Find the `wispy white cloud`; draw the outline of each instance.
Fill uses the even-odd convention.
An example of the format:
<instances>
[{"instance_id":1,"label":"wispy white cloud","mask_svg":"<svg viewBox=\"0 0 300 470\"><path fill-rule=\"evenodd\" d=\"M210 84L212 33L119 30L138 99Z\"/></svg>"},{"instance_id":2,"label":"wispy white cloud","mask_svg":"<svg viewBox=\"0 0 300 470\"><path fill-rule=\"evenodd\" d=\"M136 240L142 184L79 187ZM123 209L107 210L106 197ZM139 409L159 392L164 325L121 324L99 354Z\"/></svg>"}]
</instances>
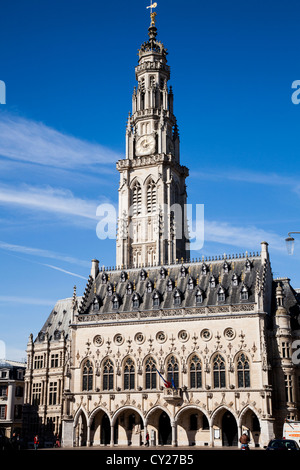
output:
<instances>
[{"instance_id":1,"label":"wispy white cloud","mask_svg":"<svg viewBox=\"0 0 300 470\"><path fill-rule=\"evenodd\" d=\"M36 257L51 259L55 259L56 260L61 261L72 264L79 265L83 267L88 267L91 265L86 261L84 261L77 258L59 253L54 252L49 250L26 246L13 244L2 241L0 241L0 249L2 249L10 252L19 253Z\"/></svg>"},{"instance_id":2,"label":"wispy white cloud","mask_svg":"<svg viewBox=\"0 0 300 470\"><path fill-rule=\"evenodd\" d=\"M58 131L48 126L41 122L37 122L21 117L2 112L0 115L0 155L9 159L62 168L79 168L83 166L104 165L114 164L120 157L116 152L97 143L89 142Z\"/></svg>"},{"instance_id":3,"label":"wispy white cloud","mask_svg":"<svg viewBox=\"0 0 300 470\"><path fill-rule=\"evenodd\" d=\"M96 201L88 200L76 197L70 190L64 189L59 189L49 186L42 188L32 186L23 184L19 187L13 187L6 185L0 186L0 205L6 205L24 207L39 211L56 213L58 215L67 215L86 219L97 220L96 213L97 206L99 205L100 201Z\"/></svg>"},{"instance_id":4,"label":"wispy white cloud","mask_svg":"<svg viewBox=\"0 0 300 470\"><path fill-rule=\"evenodd\" d=\"M31 305L50 306L54 306L56 302L55 300L47 299L43 299L30 297L26 297L20 296L22 297L14 296L8 296L0 295L0 303L15 303L27 305Z\"/></svg>"},{"instance_id":5,"label":"wispy white cloud","mask_svg":"<svg viewBox=\"0 0 300 470\"><path fill-rule=\"evenodd\" d=\"M87 279L86 275L85 277L77 274L55 266L47 264L42 264L45 266L53 269L64 273L72 276L77 277L82 279L87 280Z\"/></svg>"},{"instance_id":6,"label":"wispy white cloud","mask_svg":"<svg viewBox=\"0 0 300 470\"><path fill-rule=\"evenodd\" d=\"M286 253L284 237L273 232L260 229L252 225L239 226L224 222L205 220L205 241L212 242L233 247L241 248L244 250L251 250L260 251L260 242L265 241L269 244L271 249L281 253Z\"/></svg>"},{"instance_id":7,"label":"wispy white cloud","mask_svg":"<svg viewBox=\"0 0 300 470\"><path fill-rule=\"evenodd\" d=\"M300 195L300 187L299 178L296 176L285 175L272 172L257 172L252 170L244 169L242 170L234 168L229 170L225 168L221 170L215 170L191 171L189 177L204 180L215 181L229 181L242 182L252 184L257 184L271 186L285 186Z\"/></svg>"}]
</instances>

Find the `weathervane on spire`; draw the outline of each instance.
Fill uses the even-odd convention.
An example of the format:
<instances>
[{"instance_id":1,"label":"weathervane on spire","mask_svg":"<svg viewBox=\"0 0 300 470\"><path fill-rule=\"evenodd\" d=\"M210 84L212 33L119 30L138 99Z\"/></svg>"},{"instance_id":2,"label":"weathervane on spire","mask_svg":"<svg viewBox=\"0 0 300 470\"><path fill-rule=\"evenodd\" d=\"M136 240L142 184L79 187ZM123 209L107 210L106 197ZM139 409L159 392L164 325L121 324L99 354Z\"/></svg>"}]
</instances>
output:
<instances>
[{"instance_id":1,"label":"weathervane on spire","mask_svg":"<svg viewBox=\"0 0 300 470\"><path fill-rule=\"evenodd\" d=\"M153 12L153 8L156 8L157 7L157 3L155 2L156 3L151 3L150 5L145 8L150 9L148 8L152 9L150 11L151 22L150 26L155 26L155 18L157 14L156 12Z\"/></svg>"}]
</instances>

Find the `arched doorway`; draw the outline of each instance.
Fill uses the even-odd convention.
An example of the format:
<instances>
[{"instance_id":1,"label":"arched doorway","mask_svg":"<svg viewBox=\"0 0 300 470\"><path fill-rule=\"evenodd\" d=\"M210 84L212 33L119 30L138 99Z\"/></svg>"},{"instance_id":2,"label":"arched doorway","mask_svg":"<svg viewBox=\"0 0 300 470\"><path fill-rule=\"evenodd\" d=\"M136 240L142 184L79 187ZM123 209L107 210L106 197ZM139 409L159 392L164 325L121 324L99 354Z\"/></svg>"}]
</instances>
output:
<instances>
[{"instance_id":1,"label":"arched doorway","mask_svg":"<svg viewBox=\"0 0 300 470\"><path fill-rule=\"evenodd\" d=\"M158 441L159 445L171 445L172 439L172 429L169 416L164 412L162 412L159 418L159 430L158 428L159 434L158 438L159 437Z\"/></svg>"},{"instance_id":2,"label":"arched doorway","mask_svg":"<svg viewBox=\"0 0 300 470\"><path fill-rule=\"evenodd\" d=\"M82 410L81 409L79 413L76 417L75 422L75 443L76 447L86 446L87 444L87 422L86 417Z\"/></svg>"},{"instance_id":3,"label":"arched doorway","mask_svg":"<svg viewBox=\"0 0 300 470\"><path fill-rule=\"evenodd\" d=\"M236 421L234 417L231 412L227 411L226 410L222 418L222 445L225 446L238 446L238 430Z\"/></svg>"},{"instance_id":4,"label":"arched doorway","mask_svg":"<svg viewBox=\"0 0 300 470\"><path fill-rule=\"evenodd\" d=\"M110 421L107 415L108 414L104 414L102 418L101 425L101 436L100 441L102 445L109 445L110 443Z\"/></svg>"}]
</instances>

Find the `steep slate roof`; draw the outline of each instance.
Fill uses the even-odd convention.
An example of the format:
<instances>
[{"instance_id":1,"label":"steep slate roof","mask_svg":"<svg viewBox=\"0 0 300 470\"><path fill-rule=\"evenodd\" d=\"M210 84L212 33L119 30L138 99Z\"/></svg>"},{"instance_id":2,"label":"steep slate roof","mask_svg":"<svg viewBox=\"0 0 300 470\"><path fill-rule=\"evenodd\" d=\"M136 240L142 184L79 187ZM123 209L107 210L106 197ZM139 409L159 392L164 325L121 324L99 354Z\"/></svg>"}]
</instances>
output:
<instances>
[{"instance_id":1,"label":"steep slate roof","mask_svg":"<svg viewBox=\"0 0 300 470\"><path fill-rule=\"evenodd\" d=\"M55 341L60 339L64 333L65 337L69 336L68 335L69 325L71 323L73 307L73 297L57 301L55 305L38 335L35 341L40 342L44 340L46 333L50 341Z\"/></svg>"},{"instance_id":2,"label":"steep slate roof","mask_svg":"<svg viewBox=\"0 0 300 470\"><path fill-rule=\"evenodd\" d=\"M174 296L177 289L181 298L181 308L196 306L195 296L198 288L203 296L202 306L237 304L255 302L255 289L257 274L262 279L264 271L264 266L261 256L257 256L229 259L220 259L212 261L185 263L179 263L174 265L162 267L161 266L112 271L100 271L95 282L91 276L88 281L82 303L79 308L78 314L96 313L92 302L99 301L98 314L116 312L113 308L113 301L115 294L120 302L117 311L122 312L133 311L133 295L137 294L140 304L138 309L143 310L153 309L153 297L154 291L158 293L160 298L160 304L158 308L163 309L174 308ZM248 291L248 300L241 300L241 290L244 285ZM220 286L225 294L225 301L219 302L218 297ZM238 286L233 285L233 275L237 276ZM152 292L147 291L148 281L152 283ZM127 287L130 282L133 291L128 295ZM172 291L168 289L168 280L172 280ZM211 287L210 281L213 277L215 281L215 287ZM189 289L189 280L191 280L193 288ZM160 275L162 268L165 272L165 276ZM250 268L245 267L250 263ZM107 292L111 289L111 295ZM144 278L141 277L144 271Z\"/></svg>"}]
</instances>

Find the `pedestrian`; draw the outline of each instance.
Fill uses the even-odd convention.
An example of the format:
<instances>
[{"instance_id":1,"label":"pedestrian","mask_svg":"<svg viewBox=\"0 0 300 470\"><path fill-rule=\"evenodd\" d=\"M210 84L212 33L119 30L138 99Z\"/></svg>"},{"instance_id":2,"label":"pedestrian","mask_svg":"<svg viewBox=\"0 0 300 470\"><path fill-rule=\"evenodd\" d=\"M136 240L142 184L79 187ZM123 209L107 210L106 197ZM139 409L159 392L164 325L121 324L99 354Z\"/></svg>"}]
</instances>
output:
<instances>
[{"instance_id":1,"label":"pedestrian","mask_svg":"<svg viewBox=\"0 0 300 470\"><path fill-rule=\"evenodd\" d=\"M147 431L146 436L146 441L145 445L149 447L149 434Z\"/></svg>"},{"instance_id":2,"label":"pedestrian","mask_svg":"<svg viewBox=\"0 0 300 470\"><path fill-rule=\"evenodd\" d=\"M60 441L58 433L56 436L55 447L58 447L59 449L60 445Z\"/></svg>"},{"instance_id":3,"label":"pedestrian","mask_svg":"<svg viewBox=\"0 0 300 470\"><path fill-rule=\"evenodd\" d=\"M249 436L248 436L245 431L240 438L241 448L243 450L249 450L249 445L248 445L250 440Z\"/></svg>"},{"instance_id":4,"label":"pedestrian","mask_svg":"<svg viewBox=\"0 0 300 470\"><path fill-rule=\"evenodd\" d=\"M39 441L38 436L37 434L34 438L34 449L36 450L38 449Z\"/></svg>"}]
</instances>

